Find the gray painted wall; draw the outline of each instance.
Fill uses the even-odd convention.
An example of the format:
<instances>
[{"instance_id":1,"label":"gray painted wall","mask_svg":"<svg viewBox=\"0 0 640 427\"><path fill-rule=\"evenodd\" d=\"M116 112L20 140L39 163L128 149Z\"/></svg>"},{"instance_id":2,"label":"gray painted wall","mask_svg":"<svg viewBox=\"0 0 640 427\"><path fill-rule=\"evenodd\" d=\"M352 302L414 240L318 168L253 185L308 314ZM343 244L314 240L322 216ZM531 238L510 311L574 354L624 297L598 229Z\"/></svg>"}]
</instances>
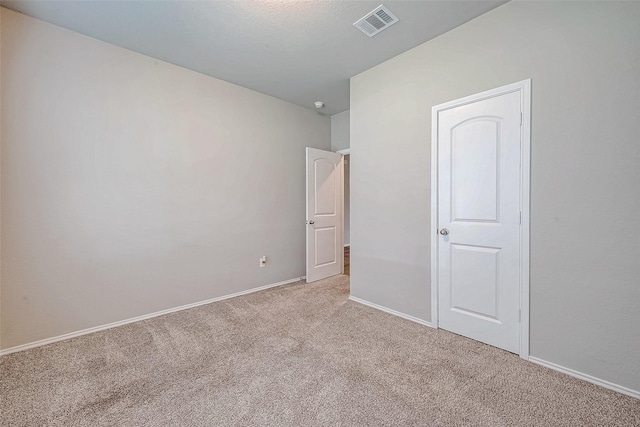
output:
<instances>
[{"instance_id":1,"label":"gray painted wall","mask_svg":"<svg viewBox=\"0 0 640 427\"><path fill-rule=\"evenodd\" d=\"M305 267L305 146L330 150L330 119L304 108L126 50L2 9L2 130L2 212L2 242L1 349L303 276ZM267 268L258 268L260 255L268 256Z\"/></svg>"},{"instance_id":2,"label":"gray painted wall","mask_svg":"<svg viewBox=\"0 0 640 427\"><path fill-rule=\"evenodd\" d=\"M358 159L351 166L352 213L351 291L354 296L430 321L430 152L431 106L531 77L532 81L531 314L530 344L532 356L640 391L640 311L637 306L640 299L640 143L640 2L512 2L351 79L351 146Z\"/></svg>"},{"instance_id":3,"label":"gray painted wall","mask_svg":"<svg viewBox=\"0 0 640 427\"><path fill-rule=\"evenodd\" d=\"M331 116L331 149L333 152L345 149L350 148L349 136L350 118L350 112L348 110L341 113Z\"/></svg>"}]
</instances>

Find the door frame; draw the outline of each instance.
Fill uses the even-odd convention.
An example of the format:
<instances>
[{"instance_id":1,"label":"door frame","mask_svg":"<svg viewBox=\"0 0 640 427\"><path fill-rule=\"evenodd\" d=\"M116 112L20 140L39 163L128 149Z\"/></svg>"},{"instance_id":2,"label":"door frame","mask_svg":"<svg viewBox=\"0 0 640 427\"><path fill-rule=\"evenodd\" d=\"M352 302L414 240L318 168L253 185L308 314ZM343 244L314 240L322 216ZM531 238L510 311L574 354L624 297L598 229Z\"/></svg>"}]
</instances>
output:
<instances>
[{"instance_id":1,"label":"door frame","mask_svg":"<svg viewBox=\"0 0 640 427\"><path fill-rule=\"evenodd\" d=\"M438 207L438 116L439 112L479 101L514 92L521 92L521 100L522 124L521 128L520 207L522 214L520 229L520 331L519 356L527 361L529 357L529 313L530 309L529 292L530 248L530 171L531 131L531 79L528 79L441 104L432 107L431 168L431 325L437 329L439 324L438 311L438 291L439 285L438 268Z\"/></svg>"},{"instance_id":2,"label":"door frame","mask_svg":"<svg viewBox=\"0 0 640 427\"><path fill-rule=\"evenodd\" d=\"M346 155L350 154L350 148L346 148L348 149L339 150L335 152L341 155L341 172L340 195L341 204L340 209L340 221L341 227L340 240L339 245L341 249L340 252L341 272L340 274L344 275L345 268L344 261L344 247L345 249L344 240L344 198L345 184L344 163Z\"/></svg>"},{"instance_id":3,"label":"door frame","mask_svg":"<svg viewBox=\"0 0 640 427\"><path fill-rule=\"evenodd\" d=\"M344 249L346 246L344 243L344 236L345 232L344 229L345 225L344 216L345 182L344 163L346 155L350 155L350 146L349 148L338 150L335 152L342 155L342 161L341 184L341 201L342 199L341 208L341 226L342 230L341 237L341 242L340 244L342 248L341 253L341 259L342 267L341 274L345 275L344 274L345 270L344 259Z\"/></svg>"}]
</instances>

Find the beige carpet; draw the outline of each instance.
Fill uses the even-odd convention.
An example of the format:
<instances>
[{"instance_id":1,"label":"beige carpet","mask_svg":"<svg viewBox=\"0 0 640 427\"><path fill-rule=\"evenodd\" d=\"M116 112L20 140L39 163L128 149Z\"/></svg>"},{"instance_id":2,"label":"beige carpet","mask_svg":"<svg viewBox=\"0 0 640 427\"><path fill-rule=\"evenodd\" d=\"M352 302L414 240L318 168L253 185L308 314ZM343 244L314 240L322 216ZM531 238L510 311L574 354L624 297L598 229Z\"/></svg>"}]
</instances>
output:
<instances>
[{"instance_id":1,"label":"beige carpet","mask_svg":"<svg viewBox=\"0 0 640 427\"><path fill-rule=\"evenodd\" d=\"M296 283L6 356L0 359L0 400L3 426L141 426L280 425L291 426L340 425L379 426L385 425L562 426L640 426L640 401L521 360L517 356L441 330L434 330L348 301L348 276L340 276L310 285Z\"/></svg>"}]
</instances>

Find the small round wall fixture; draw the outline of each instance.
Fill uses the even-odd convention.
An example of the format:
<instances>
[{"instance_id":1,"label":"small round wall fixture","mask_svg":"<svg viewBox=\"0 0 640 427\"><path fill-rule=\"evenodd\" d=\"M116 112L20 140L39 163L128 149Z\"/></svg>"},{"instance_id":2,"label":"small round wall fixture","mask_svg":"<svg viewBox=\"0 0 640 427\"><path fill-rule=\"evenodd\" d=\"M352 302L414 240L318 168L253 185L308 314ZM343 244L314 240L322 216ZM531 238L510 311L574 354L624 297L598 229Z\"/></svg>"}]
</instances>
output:
<instances>
[{"instance_id":1,"label":"small round wall fixture","mask_svg":"<svg viewBox=\"0 0 640 427\"><path fill-rule=\"evenodd\" d=\"M324 106L324 102L320 101L315 101L317 102L314 102L315 107L318 109L323 108Z\"/></svg>"}]
</instances>

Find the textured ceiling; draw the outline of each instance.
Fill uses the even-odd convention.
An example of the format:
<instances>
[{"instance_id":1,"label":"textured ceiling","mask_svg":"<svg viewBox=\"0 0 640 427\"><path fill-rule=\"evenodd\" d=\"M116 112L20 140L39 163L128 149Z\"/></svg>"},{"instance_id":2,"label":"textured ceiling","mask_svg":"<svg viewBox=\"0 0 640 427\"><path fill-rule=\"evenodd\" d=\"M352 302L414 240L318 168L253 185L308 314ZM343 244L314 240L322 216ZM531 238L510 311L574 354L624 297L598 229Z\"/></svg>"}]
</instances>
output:
<instances>
[{"instance_id":1,"label":"textured ceiling","mask_svg":"<svg viewBox=\"0 0 640 427\"><path fill-rule=\"evenodd\" d=\"M4 1L0 4L8 8L104 41L310 108L317 99L325 102L324 114L333 114L349 109L349 78L466 22L500 5L506 1L384 1L386 5L401 21L370 39L351 24L379 5L380 1L89 1Z\"/></svg>"}]
</instances>

